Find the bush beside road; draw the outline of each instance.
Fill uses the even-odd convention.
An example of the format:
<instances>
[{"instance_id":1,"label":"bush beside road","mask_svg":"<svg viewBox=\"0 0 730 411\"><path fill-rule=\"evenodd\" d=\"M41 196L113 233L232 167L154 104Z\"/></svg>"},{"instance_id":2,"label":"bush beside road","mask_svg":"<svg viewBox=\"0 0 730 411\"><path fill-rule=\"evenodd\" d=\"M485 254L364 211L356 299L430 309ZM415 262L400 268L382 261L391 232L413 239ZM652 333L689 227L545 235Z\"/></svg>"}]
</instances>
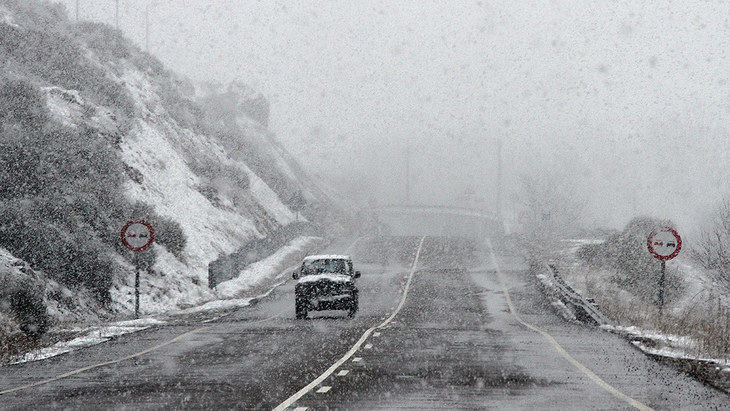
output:
<instances>
[{"instance_id":1,"label":"bush beside road","mask_svg":"<svg viewBox=\"0 0 730 411\"><path fill-rule=\"evenodd\" d=\"M648 218L638 218L633 220L620 232L610 234L599 239L565 239L530 247L530 256L546 270L548 262L555 265L563 279L584 297L594 300L602 313L610 320L611 324L602 326L605 330L624 335L637 347L653 358L669 361L700 379L726 390L730 389L730 307L727 302L730 295L727 285L712 271L704 269L686 253L668 263L664 310L658 307L656 297L658 293L659 262L650 256L646 248L646 239L652 229L672 223ZM545 286L544 292L553 293L557 291ZM561 312L564 318L572 317ZM540 272L533 270L539 277Z\"/></svg>"}]
</instances>

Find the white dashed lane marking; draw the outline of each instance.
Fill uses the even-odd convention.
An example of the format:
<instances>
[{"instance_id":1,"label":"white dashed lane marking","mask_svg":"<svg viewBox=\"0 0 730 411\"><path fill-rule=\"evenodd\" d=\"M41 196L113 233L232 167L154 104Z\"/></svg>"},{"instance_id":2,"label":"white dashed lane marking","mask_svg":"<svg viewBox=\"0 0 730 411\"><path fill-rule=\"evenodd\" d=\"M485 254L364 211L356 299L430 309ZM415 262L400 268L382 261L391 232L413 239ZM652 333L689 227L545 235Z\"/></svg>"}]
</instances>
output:
<instances>
[{"instance_id":1,"label":"white dashed lane marking","mask_svg":"<svg viewBox=\"0 0 730 411\"><path fill-rule=\"evenodd\" d=\"M291 406L302 397L320 384L343 364L353 356L376 329L381 329L389 325L401 310L405 302L418 262L423 246L425 239L424 235L421 239L411 266L408 275L400 300L398 304L389 317L377 325L375 325L365 331L358 341L352 346L348 352L333 364L323 373L304 387L274 408L274 411L284 410ZM362 362L362 357L356 357L351 360L354 362Z\"/></svg>"},{"instance_id":2,"label":"white dashed lane marking","mask_svg":"<svg viewBox=\"0 0 730 411\"><path fill-rule=\"evenodd\" d=\"M318 393L327 393L331 388L331 386L323 386L316 391Z\"/></svg>"},{"instance_id":3,"label":"white dashed lane marking","mask_svg":"<svg viewBox=\"0 0 730 411\"><path fill-rule=\"evenodd\" d=\"M338 372L337 376L344 376L348 374L349 372L349 370L345 370L343 369Z\"/></svg>"},{"instance_id":4,"label":"white dashed lane marking","mask_svg":"<svg viewBox=\"0 0 730 411\"><path fill-rule=\"evenodd\" d=\"M364 348L367 349L371 349L373 347L372 344L369 343L365 345Z\"/></svg>"},{"instance_id":5,"label":"white dashed lane marking","mask_svg":"<svg viewBox=\"0 0 730 411\"><path fill-rule=\"evenodd\" d=\"M374 332L373 335L373 337L377 337L380 336L380 332Z\"/></svg>"}]
</instances>

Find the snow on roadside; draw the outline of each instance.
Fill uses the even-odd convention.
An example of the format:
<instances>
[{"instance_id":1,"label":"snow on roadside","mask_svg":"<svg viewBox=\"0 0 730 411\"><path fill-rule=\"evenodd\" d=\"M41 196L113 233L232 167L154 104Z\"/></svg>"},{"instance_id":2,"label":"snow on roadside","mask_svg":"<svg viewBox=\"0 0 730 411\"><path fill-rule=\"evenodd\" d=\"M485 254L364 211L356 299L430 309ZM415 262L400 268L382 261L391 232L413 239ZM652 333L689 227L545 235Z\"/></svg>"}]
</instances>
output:
<instances>
[{"instance_id":1,"label":"snow on roadside","mask_svg":"<svg viewBox=\"0 0 730 411\"><path fill-rule=\"evenodd\" d=\"M664 334L658 331L648 331L635 326L627 326L601 325L601 329L627 337L634 346L649 354L676 359L683 359L708 362L712 362L726 365L730 362L730 358L711 358L698 356L691 353L698 345L694 339L688 336L681 336L669 334ZM651 347L642 341L649 341L657 347Z\"/></svg>"},{"instance_id":2,"label":"snow on roadside","mask_svg":"<svg viewBox=\"0 0 730 411\"><path fill-rule=\"evenodd\" d=\"M46 359L52 357L78 349L92 346L105 342L122 335L143 330L156 325L163 325L167 322L152 318L143 318L136 320L119 321L108 325L96 327L90 327L80 331L84 334L69 341L62 341L58 342L52 346L43 348L26 353L10 360L9 364L16 364Z\"/></svg>"},{"instance_id":3,"label":"snow on roadside","mask_svg":"<svg viewBox=\"0 0 730 411\"><path fill-rule=\"evenodd\" d=\"M240 272L238 276L230 280L221 283L216 286L215 290L219 298L224 299L230 299L238 297L239 295L257 284L263 279L271 276L271 273L281 272L287 267L299 261L310 250L321 243L323 239L316 237L299 237L280 249L275 253L264 259L248 266Z\"/></svg>"},{"instance_id":4,"label":"snow on roadside","mask_svg":"<svg viewBox=\"0 0 730 411\"><path fill-rule=\"evenodd\" d=\"M295 220L296 216L288 207L283 204L276 193L257 175L245 164L239 163L240 166L244 167L249 178L250 184L249 190L258 203L270 213L279 224L286 225Z\"/></svg>"},{"instance_id":5,"label":"snow on roadside","mask_svg":"<svg viewBox=\"0 0 730 411\"><path fill-rule=\"evenodd\" d=\"M215 294L207 287L207 283L199 280L197 275L190 270L189 266L179 261L162 246L155 244L154 248L157 254L157 259L153 272L144 273L141 277L141 284L140 307L142 314L154 314L164 312L184 306L192 306L201 304L215 299ZM133 267L123 260L122 264L128 265L129 274L114 285L110 291L113 298L113 307L116 312L124 312L131 313L134 309L134 284Z\"/></svg>"},{"instance_id":6,"label":"snow on roadside","mask_svg":"<svg viewBox=\"0 0 730 411\"><path fill-rule=\"evenodd\" d=\"M671 358L728 364L730 358L709 358L696 354L701 351L699 341L689 335L676 335L648 329L633 325L600 325L601 329L624 336L635 346L648 354ZM681 256L667 264L668 269L676 271L683 287L683 293L674 301L665 307L667 311L680 318L695 307L699 307L708 296L718 298L727 290L712 277L711 273L697 266L686 256ZM586 295L587 280L610 276L610 272L598 268L588 267L575 255L583 244L599 244L602 240L592 239L571 239L563 241L567 247L559 252L561 257L565 258L563 278L579 292ZM629 307L633 296L623 289L615 288L611 289L601 289L604 295L610 295L613 300L620 302L620 306ZM594 292L603 282L597 281L592 288ZM727 298L722 298L723 303L727 304ZM652 327L645 323L643 327Z\"/></svg>"},{"instance_id":7,"label":"snow on roadside","mask_svg":"<svg viewBox=\"0 0 730 411\"><path fill-rule=\"evenodd\" d=\"M244 298L221 300L216 300L208 302L199 306L178 310L174 310L168 313L170 314L181 315L221 310L245 307L251 304L251 301L257 297L252 297L250 298ZM279 285L282 283L277 283L274 288Z\"/></svg>"},{"instance_id":8,"label":"snow on roadside","mask_svg":"<svg viewBox=\"0 0 730 411\"><path fill-rule=\"evenodd\" d=\"M80 329L70 329L65 331L76 332L83 334L71 340L58 342L52 346L35 350L16 357L10 360L10 364L15 364L33 361L38 361L83 348L106 342L116 337L127 334L144 330L153 326L164 325L170 321L168 316L177 315L187 315L224 310L249 306L253 300L263 298L268 295L277 287L285 283L285 279L274 284L264 293L255 297L218 299L185 309L169 310L164 313L163 320L160 316L114 322L110 324ZM270 256L245 268L237 278L229 281L223 292L219 291L219 295L231 295L238 296L265 278L279 278L290 269L292 264L302 259L305 254L321 244L323 239L316 237L300 237L293 240Z\"/></svg>"},{"instance_id":9,"label":"snow on roadside","mask_svg":"<svg viewBox=\"0 0 730 411\"><path fill-rule=\"evenodd\" d=\"M631 341L632 344L641 350L649 354L675 359L699 361L726 365L730 363L730 359L712 358L707 358L693 355L681 349L669 347L653 348L647 346L639 341Z\"/></svg>"},{"instance_id":10,"label":"snow on roadside","mask_svg":"<svg viewBox=\"0 0 730 411\"><path fill-rule=\"evenodd\" d=\"M551 279L547 276L543 274L537 274L536 276L544 288L547 293L546 295L550 301L551 306L555 309L557 313L567 321L572 322L577 322L577 319L573 311L566 306L560 299L555 296L556 288Z\"/></svg>"}]
</instances>

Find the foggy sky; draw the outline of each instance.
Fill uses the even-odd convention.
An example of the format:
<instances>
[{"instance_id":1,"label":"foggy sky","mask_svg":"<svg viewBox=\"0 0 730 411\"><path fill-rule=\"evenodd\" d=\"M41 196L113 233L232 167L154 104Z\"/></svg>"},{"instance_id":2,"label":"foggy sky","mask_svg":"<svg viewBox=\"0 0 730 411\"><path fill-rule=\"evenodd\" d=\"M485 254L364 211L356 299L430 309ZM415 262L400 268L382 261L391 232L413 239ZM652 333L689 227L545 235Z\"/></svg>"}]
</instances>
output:
<instances>
[{"instance_id":1,"label":"foggy sky","mask_svg":"<svg viewBox=\"0 0 730 411\"><path fill-rule=\"evenodd\" d=\"M513 183L522 175L548 175L561 184L570 185L585 202L590 223L619 227L636 212L670 218L689 229L730 187L730 3L717 1L641 2L629 1L603 2L568 1L548 2L498 1L343 1L331 2L160 0L153 2L150 51L175 70L197 81L244 81L265 94L272 103L271 127L312 170L383 202L400 201L403 184L405 147L411 145L414 201L447 202L462 195L467 187L487 198L493 198L495 171L495 139L503 139L506 180ZM144 45L144 0L121 0L120 28L140 45ZM81 0L81 18L113 23L114 9L112 0ZM505 209L516 195L517 186L511 184ZM74 0L63 0L72 16Z\"/></svg>"}]
</instances>

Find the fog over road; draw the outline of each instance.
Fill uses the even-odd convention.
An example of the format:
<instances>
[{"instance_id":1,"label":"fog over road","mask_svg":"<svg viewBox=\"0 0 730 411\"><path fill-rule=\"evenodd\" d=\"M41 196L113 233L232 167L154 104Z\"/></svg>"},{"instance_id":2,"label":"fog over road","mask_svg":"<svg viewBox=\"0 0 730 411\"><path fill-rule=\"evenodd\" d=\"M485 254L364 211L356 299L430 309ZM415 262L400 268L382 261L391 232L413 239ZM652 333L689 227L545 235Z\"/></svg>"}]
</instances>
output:
<instances>
[{"instance_id":1,"label":"fog over road","mask_svg":"<svg viewBox=\"0 0 730 411\"><path fill-rule=\"evenodd\" d=\"M518 248L512 242L493 239L477 246L464 240L425 237L414 270L410 270L422 239L413 237L343 239L335 242L324 252L352 254L356 266L363 274L360 280L360 312L351 320L340 312L311 313L308 320L294 320L294 281L289 281L256 304L207 319L199 317L121 337L106 343L43 361L0 367L0 391L122 358L165 343L169 344L129 359L0 396L3 408L38 408L57 407L88 408L109 407L274 408L322 374L353 347L365 331L381 323L396 310L409 275L413 276L401 309L385 327L375 329L354 354L312 390L294 401L292 407L325 408L613 408L723 408L728 406L728 397L669 367L650 360L619 337L591 327L567 323L555 315L529 273ZM508 306L504 284L521 320L547 333L553 340L521 324Z\"/></svg>"}]
</instances>

